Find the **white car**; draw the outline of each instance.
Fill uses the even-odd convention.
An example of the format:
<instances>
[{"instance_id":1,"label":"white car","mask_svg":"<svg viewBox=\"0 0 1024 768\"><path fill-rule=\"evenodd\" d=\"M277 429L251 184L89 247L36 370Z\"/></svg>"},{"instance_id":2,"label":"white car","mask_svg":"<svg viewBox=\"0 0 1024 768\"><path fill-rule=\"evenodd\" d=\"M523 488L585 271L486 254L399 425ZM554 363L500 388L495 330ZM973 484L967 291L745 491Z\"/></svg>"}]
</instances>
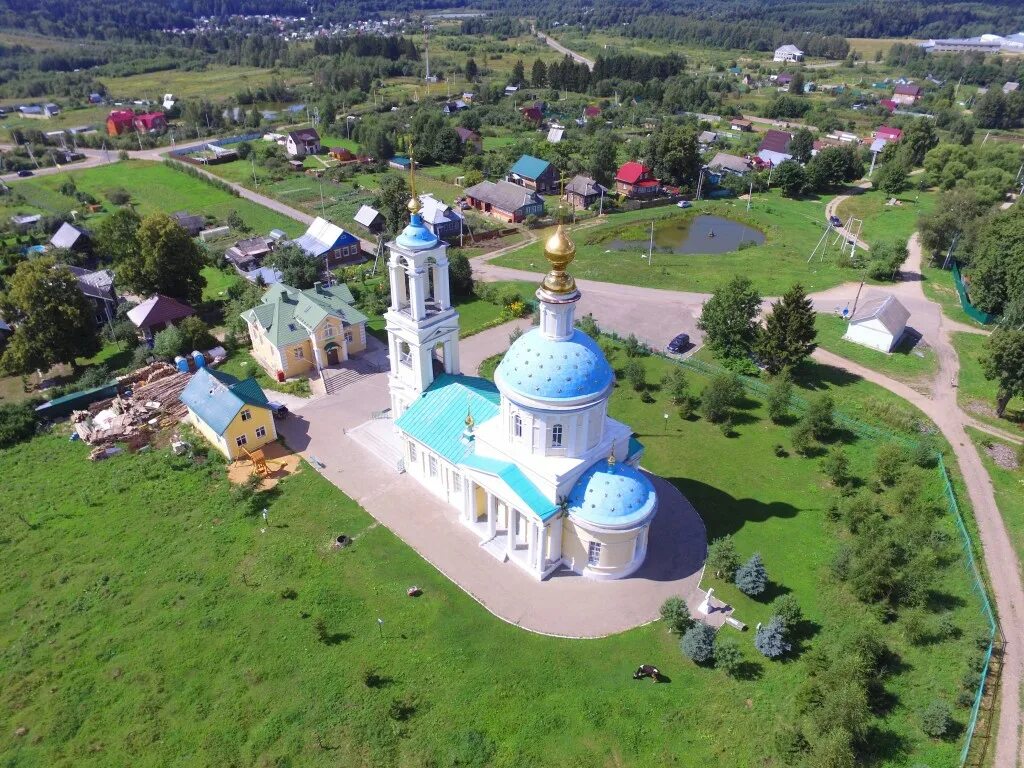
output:
<instances>
[{"instance_id":1,"label":"white car","mask_svg":"<svg viewBox=\"0 0 1024 768\"><path fill-rule=\"evenodd\" d=\"M678 201L676 205L679 208L684 209L692 207L691 201L685 200Z\"/></svg>"}]
</instances>

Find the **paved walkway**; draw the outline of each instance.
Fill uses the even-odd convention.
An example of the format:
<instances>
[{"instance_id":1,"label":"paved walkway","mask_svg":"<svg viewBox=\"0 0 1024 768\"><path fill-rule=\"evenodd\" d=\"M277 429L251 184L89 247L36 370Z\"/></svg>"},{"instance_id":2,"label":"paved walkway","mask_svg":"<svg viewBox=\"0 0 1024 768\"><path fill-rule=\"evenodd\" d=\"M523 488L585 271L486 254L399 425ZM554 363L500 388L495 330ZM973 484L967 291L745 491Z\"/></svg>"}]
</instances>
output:
<instances>
[{"instance_id":1,"label":"paved walkway","mask_svg":"<svg viewBox=\"0 0 1024 768\"><path fill-rule=\"evenodd\" d=\"M493 614L510 623L538 633L570 637L598 637L620 632L657 619L661 603L670 596L684 596L694 613L703 595L698 586L706 551L706 534L701 518L674 485L652 476L659 493L659 510L652 525L647 563L633 577L615 581L596 581L561 571L540 583L512 562L501 563L480 546L479 538L457 520L457 510L429 494L412 477L402 475L345 433L369 419L372 412L389 407L386 373L363 378L338 393L309 401L277 426L290 447L312 461L314 456L322 474ZM466 338L461 345L463 370L474 373L483 359L508 348L508 336L516 322ZM714 614L720 622L725 614Z\"/></svg>"}]
</instances>

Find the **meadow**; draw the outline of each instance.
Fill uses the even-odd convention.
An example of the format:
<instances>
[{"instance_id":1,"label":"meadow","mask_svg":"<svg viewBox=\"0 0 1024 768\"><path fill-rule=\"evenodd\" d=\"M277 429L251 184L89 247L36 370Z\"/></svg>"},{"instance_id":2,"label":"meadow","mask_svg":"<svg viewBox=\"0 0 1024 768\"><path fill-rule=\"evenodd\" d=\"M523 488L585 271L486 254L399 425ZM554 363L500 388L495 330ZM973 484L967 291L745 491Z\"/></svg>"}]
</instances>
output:
<instances>
[{"instance_id":1,"label":"meadow","mask_svg":"<svg viewBox=\"0 0 1024 768\"><path fill-rule=\"evenodd\" d=\"M980 420L1013 432L1021 430L1024 423L1024 398L1016 397L1010 401L1002 419L995 417L996 382L985 379L980 360L984 353L986 336L978 334L961 332L952 334L952 341L960 362L957 396L959 405L970 414Z\"/></svg>"},{"instance_id":2,"label":"meadow","mask_svg":"<svg viewBox=\"0 0 1024 768\"><path fill-rule=\"evenodd\" d=\"M213 101L232 98L247 87L254 89L268 84L274 80L279 80L290 86L308 83L309 75L295 70L219 65L212 65L198 70L165 70L121 77L102 77L101 79L112 99L149 99L157 103L162 102L164 93L172 93L176 99L201 98Z\"/></svg>"},{"instance_id":3,"label":"meadow","mask_svg":"<svg viewBox=\"0 0 1024 768\"><path fill-rule=\"evenodd\" d=\"M0 453L5 469L5 503L19 514L4 527L5 568L0 576L0 612L11 618L0 626L0 726L7 735L24 726L26 735L0 741L3 762L23 766L161 765L171 761L242 765L551 766L569 763L632 766L764 765L772 747L768 735L788 712L794 689L807 673L802 654L784 663L764 661L752 648L750 635L723 629L739 642L751 673L737 679L682 659L674 637L657 623L600 640L576 641L533 635L495 619L308 466L263 498L229 490L220 456L173 457L165 447L95 463L60 430ZM759 401L745 400L732 439L702 420L663 423L664 395L655 388L653 404L623 385L614 393L611 414L632 424L647 447L645 466L677 483L702 514L711 537L730 533L743 557L761 551L775 589L796 595L813 629L801 642L805 651L863 621L865 610L826 575L839 543L826 519L829 492L814 459L774 456L773 444L788 441L788 431L767 421ZM953 764L959 744L925 738L917 727L917 711L936 696L951 701L966 667L980 615L962 568L955 560L941 571L939 590L963 636L921 647L906 642L902 621L878 626L899 664L885 682L887 708L874 724L878 737L871 765ZM710 582L750 626L768 617L767 604L743 596L727 583ZM639 661L655 661L672 682L656 686L632 681L630 673ZM848 438L855 473L868 475L874 449L868 441ZM642 360L652 384L673 365L658 357ZM356 540L345 551L331 551L330 540L343 531ZM928 493L940 498L936 474L920 472ZM424 588L418 601L404 595L410 583ZM626 363L621 350L612 353L614 366Z\"/></svg>"},{"instance_id":4,"label":"meadow","mask_svg":"<svg viewBox=\"0 0 1024 768\"><path fill-rule=\"evenodd\" d=\"M920 216L929 213L934 206L935 196L934 192L915 190L905 191L896 197L898 205L887 205L892 196L880 190L871 189L856 192L837 207L836 214L845 224L850 217L862 219L861 239L871 245L879 242L896 240L905 242L917 228L917 221Z\"/></svg>"}]
</instances>

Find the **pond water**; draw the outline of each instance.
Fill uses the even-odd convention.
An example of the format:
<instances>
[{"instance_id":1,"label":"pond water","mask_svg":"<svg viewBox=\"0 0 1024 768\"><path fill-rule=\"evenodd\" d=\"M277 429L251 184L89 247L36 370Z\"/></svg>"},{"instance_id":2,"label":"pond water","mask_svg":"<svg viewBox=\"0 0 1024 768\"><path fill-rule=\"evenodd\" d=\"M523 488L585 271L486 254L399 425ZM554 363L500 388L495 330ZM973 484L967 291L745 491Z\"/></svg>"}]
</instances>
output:
<instances>
[{"instance_id":1,"label":"pond water","mask_svg":"<svg viewBox=\"0 0 1024 768\"><path fill-rule=\"evenodd\" d=\"M765 241L765 235L758 230L723 217L708 215L699 215L692 218L679 218L654 225L654 252L685 254L720 254L735 251L746 241L759 245ZM637 240L614 239L607 244L612 250L634 250L647 252L649 239Z\"/></svg>"}]
</instances>

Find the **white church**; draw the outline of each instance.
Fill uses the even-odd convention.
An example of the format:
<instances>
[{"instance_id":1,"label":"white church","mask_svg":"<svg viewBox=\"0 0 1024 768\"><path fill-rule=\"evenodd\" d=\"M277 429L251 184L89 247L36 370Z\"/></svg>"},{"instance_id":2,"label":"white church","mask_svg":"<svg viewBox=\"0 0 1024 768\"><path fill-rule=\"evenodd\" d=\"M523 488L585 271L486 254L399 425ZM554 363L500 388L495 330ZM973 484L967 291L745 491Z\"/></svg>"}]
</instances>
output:
<instances>
[{"instance_id":1,"label":"white church","mask_svg":"<svg viewBox=\"0 0 1024 768\"><path fill-rule=\"evenodd\" d=\"M424 227L416 195L408 202L412 222L388 245L391 306L385 314L391 364L389 382L393 416L406 470L429 491L458 509L460 522L479 536L481 545L501 561L511 561L539 580L564 567L590 578L611 579L628 576L643 564L658 500L652 482L637 468L643 449L628 426L608 417L608 401L614 385L614 374L597 343L574 326L574 313L581 294L565 269L575 256L575 247L560 225L544 246L552 268L537 291L541 323L515 341L496 370L494 383L459 373L459 317L450 300L447 246Z\"/></svg>"}]
</instances>

